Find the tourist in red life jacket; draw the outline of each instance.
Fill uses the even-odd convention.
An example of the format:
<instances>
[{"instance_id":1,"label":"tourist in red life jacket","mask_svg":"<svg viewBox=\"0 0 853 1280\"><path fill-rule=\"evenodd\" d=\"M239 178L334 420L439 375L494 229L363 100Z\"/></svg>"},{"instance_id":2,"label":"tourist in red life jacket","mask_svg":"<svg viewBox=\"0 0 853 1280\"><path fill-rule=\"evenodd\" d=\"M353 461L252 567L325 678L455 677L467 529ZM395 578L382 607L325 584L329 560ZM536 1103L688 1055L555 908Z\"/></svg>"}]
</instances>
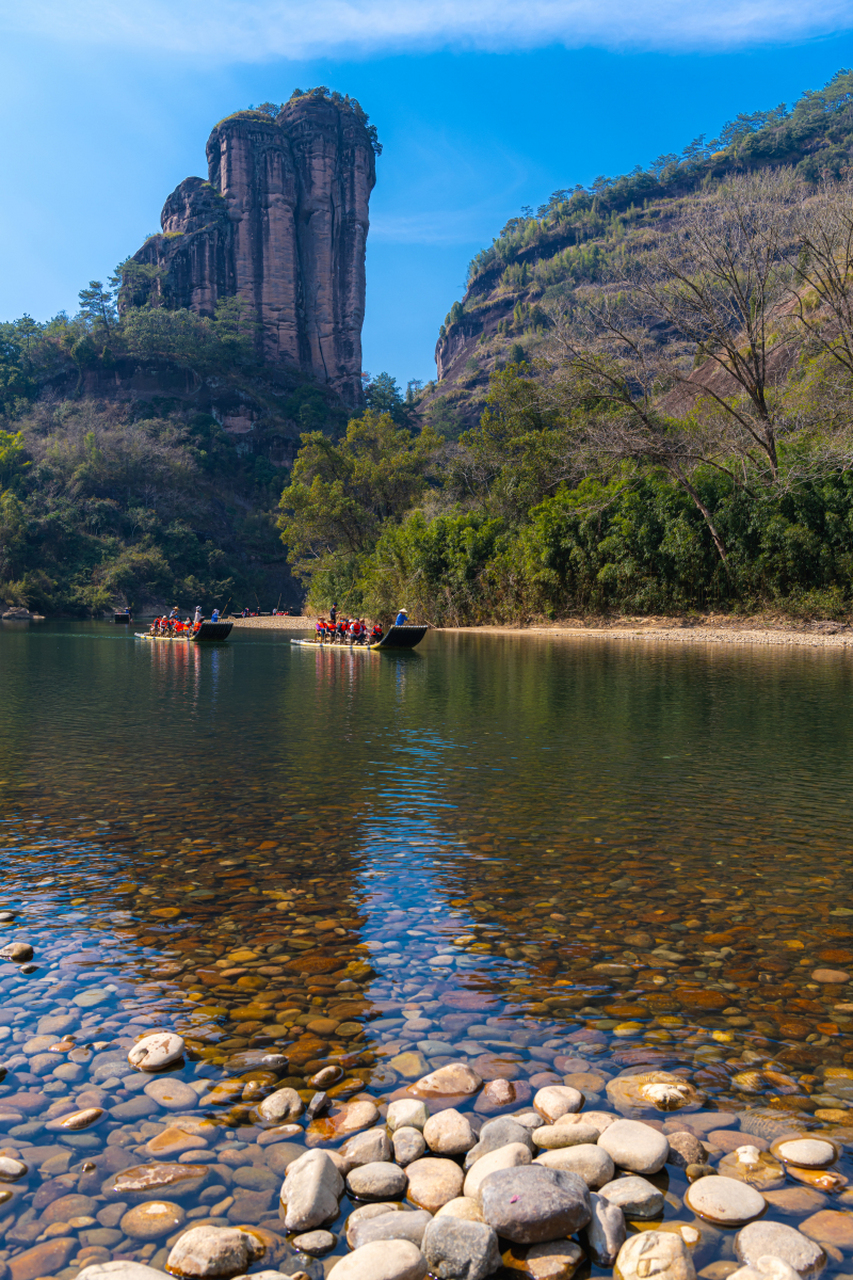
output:
<instances>
[{"instance_id":1,"label":"tourist in red life jacket","mask_svg":"<svg viewBox=\"0 0 853 1280\"><path fill-rule=\"evenodd\" d=\"M371 640L373 643L377 643L382 640L384 633L381 624L377 623L373 626L371 633Z\"/></svg>"},{"instance_id":2,"label":"tourist in red life jacket","mask_svg":"<svg viewBox=\"0 0 853 1280\"><path fill-rule=\"evenodd\" d=\"M339 643L344 644L346 637L346 620L342 618L338 622L336 630L337 638Z\"/></svg>"},{"instance_id":3,"label":"tourist in red life jacket","mask_svg":"<svg viewBox=\"0 0 853 1280\"><path fill-rule=\"evenodd\" d=\"M315 628L317 639L320 643L324 643L326 638L326 623L324 618L318 618Z\"/></svg>"}]
</instances>

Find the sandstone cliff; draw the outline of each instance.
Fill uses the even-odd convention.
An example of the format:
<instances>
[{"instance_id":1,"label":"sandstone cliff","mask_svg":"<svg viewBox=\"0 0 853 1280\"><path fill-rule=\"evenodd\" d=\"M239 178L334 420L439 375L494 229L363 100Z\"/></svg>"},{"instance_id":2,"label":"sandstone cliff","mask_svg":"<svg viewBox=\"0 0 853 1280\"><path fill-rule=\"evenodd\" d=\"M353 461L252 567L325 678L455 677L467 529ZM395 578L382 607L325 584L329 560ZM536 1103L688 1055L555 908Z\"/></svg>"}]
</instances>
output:
<instances>
[{"instance_id":1,"label":"sandstone cliff","mask_svg":"<svg viewBox=\"0 0 853 1280\"><path fill-rule=\"evenodd\" d=\"M157 278L133 290L132 302L137 305L147 300L212 316L218 300L238 295L257 322L258 355L273 365L295 366L333 388L347 404L356 405L361 395L361 334L365 302L365 261L369 197L375 182L374 143L363 114L346 101L315 93L292 98L275 118L260 111L239 112L214 127L207 144L209 179L187 178L167 199L161 216L162 234L149 238L133 259L160 268Z\"/></svg>"}]
</instances>

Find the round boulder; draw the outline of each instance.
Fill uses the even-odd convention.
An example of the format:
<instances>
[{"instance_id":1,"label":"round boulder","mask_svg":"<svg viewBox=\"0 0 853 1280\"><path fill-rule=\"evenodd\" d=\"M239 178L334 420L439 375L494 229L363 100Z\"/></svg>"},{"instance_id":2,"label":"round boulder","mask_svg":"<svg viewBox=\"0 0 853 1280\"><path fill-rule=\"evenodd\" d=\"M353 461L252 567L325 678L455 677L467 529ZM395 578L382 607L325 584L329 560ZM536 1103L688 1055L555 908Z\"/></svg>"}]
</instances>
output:
<instances>
[{"instance_id":1,"label":"round boulder","mask_svg":"<svg viewBox=\"0 0 853 1280\"><path fill-rule=\"evenodd\" d=\"M129 1051L127 1056L130 1064L140 1070L152 1072L166 1069L180 1062L184 1053L184 1039L175 1033L165 1031L146 1035L136 1042Z\"/></svg>"}]
</instances>

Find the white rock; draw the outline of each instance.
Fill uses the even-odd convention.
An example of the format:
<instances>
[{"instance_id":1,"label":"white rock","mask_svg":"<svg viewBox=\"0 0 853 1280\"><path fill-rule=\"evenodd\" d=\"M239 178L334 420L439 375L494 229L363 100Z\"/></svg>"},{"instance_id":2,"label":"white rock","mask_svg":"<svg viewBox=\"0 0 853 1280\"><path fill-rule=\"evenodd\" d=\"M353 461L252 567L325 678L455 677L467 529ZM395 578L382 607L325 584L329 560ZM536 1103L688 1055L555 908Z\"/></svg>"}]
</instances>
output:
<instances>
[{"instance_id":1,"label":"white rock","mask_svg":"<svg viewBox=\"0 0 853 1280\"><path fill-rule=\"evenodd\" d=\"M582 1094L577 1090L569 1086L561 1085L550 1085L542 1088L534 1096L533 1105L536 1112L545 1119L547 1123L553 1125L561 1117L566 1114L579 1112L583 1104L584 1099Z\"/></svg>"},{"instance_id":2,"label":"white rock","mask_svg":"<svg viewBox=\"0 0 853 1280\"><path fill-rule=\"evenodd\" d=\"M144 1086L144 1093L159 1105L168 1110L179 1111L193 1109L198 1106L198 1097L194 1090L186 1083L178 1079L169 1077L154 1079Z\"/></svg>"},{"instance_id":3,"label":"white rock","mask_svg":"<svg viewBox=\"0 0 853 1280\"><path fill-rule=\"evenodd\" d=\"M368 1243L337 1262L329 1273L328 1280L423 1280L427 1272L427 1264L420 1249L409 1241L397 1239Z\"/></svg>"},{"instance_id":4,"label":"white rock","mask_svg":"<svg viewBox=\"0 0 853 1280\"><path fill-rule=\"evenodd\" d=\"M397 1129L403 1127L411 1127L422 1131L429 1118L429 1110L424 1102L412 1099L399 1099L394 1101L389 1105L386 1117L387 1126L392 1133Z\"/></svg>"},{"instance_id":5,"label":"white rock","mask_svg":"<svg viewBox=\"0 0 853 1280\"><path fill-rule=\"evenodd\" d=\"M202 1278L229 1277L238 1272L245 1272L251 1264L263 1255L264 1247L259 1238L239 1228L222 1228L205 1225L191 1228L180 1237L172 1248L166 1263L168 1269L173 1275Z\"/></svg>"},{"instance_id":6,"label":"white rock","mask_svg":"<svg viewBox=\"0 0 853 1280\"><path fill-rule=\"evenodd\" d=\"M441 1155L460 1155L470 1150L475 1144L476 1138L466 1117L453 1108L444 1110L429 1118L424 1127L423 1136L430 1150Z\"/></svg>"},{"instance_id":7,"label":"white rock","mask_svg":"<svg viewBox=\"0 0 853 1280\"><path fill-rule=\"evenodd\" d=\"M78 1273L77 1280L164 1280L164 1272L145 1265L128 1260L117 1260L93 1264L82 1269Z\"/></svg>"},{"instance_id":8,"label":"white rock","mask_svg":"<svg viewBox=\"0 0 853 1280\"><path fill-rule=\"evenodd\" d=\"M763 1255L757 1259L753 1266L743 1266L729 1276L729 1280L799 1280L798 1273L786 1262L780 1258L768 1255Z\"/></svg>"},{"instance_id":9,"label":"white rock","mask_svg":"<svg viewBox=\"0 0 853 1280\"><path fill-rule=\"evenodd\" d=\"M165 1031L148 1034L134 1044L127 1056L131 1065L143 1071L155 1071L162 1070L180 1061L184 1053L184 1039L175 1033Z\"/></svg>"},{"instance_id":10,"label":"white rock","mask_svg":"<svg viewBox=\"0 0 853 1280\"><path fill-rule=\"evenodd\" d=\"M282 1203L286 1204L285 1225L288 1232L311 1230L333 1220L338 1214L338 1202L344 1191L344 1182L334 1163L325 1151L315 1149L308 1151L289 1166L281 1192Z\"/></svg>"},{"instance_id":11,"label":"white rock","mask_svg":"<svg viewBox=\"0 0 853 1280\"><path fill-rule=\"evenodd\" d=\"M304 1108L303 1102L296 1090L289 1088L281 1088L270 1095L259 1104L256 1110L260 1118L269 1123L276 1124L297 1119L302 1115Z\"/></svg>"},{"instance_id":12,"label":"white rock","mask_svg":"<svg viewBox=\"0 0 853 1280\"><path fill-rule=\"evenodd\" d=\"M667 1137L648 1125L635 1120L619 1119L600 1135L598 1143L612 1158L616 1166L643 1175L655 1173L662 1169L669 1154L669 1143Z\"/></svg>"},{"instance_id":13,"label":"white rock","mask_svg":"<svg viewBox=\"0 0 853 1280\"><path fill-rule=\"evenodd\" d=\"M674 1280L696 1280L695 1271L686 1246L681 1237L672 1232L643 1231L627 1240L620 1249L614 1268L615 1280Z\"/></svg>"}]
</instances>

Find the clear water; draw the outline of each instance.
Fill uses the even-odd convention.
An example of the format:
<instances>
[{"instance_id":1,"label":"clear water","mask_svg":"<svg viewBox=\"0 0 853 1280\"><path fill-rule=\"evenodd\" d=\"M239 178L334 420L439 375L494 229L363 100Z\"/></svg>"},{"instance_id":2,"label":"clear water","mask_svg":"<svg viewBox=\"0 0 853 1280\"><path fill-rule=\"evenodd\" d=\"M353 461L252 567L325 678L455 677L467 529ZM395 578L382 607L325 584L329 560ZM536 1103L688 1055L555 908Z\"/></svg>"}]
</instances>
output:
<instances>
[{"instance_id":1,"label":"clear water","mask_svg":"<svg viewBox=\"0 0 853 1280\"><path fill-rule=\"evenodd\" d=\"M145 1081L98 1069L153 1026L179 1029L190 1051L176 1078L205 1089L228 1076L227 1058L246 1049L280 1049L290 1059L286 1080L301 1088L325 1064L341 1066L337 1096L389 1100L425 1071L459 1059L516 1084L519 1104L546 1081L583 1076L590 1105L607 1105L606 1081L629 1068L679 1070L707 1095L707 1104L769 1138L791 1126L853 1138L845 1116L853 1095L853 903L850 896L853 679L844 652L663 645L652 642L430 635L414 654L318 652L290 646L288 633L247 631L218 647L143 643L114 625L67 623L0 628L0 907L17 913L0 938L33 944L35 972L0 969L0 1036L8 1073L0 1089L0 1130L32 1170L0 1210L7 1261L49 1244L31 1198L50 1175L80 1181L79 1161L117 1147L132 1158L170 1119L156 1103L140 1117L115 1115ZM13 1280L76 1272L75 1261L127 1255L163 1265L169 1240L88 1239L100 1226L69 1227L47 1270L13 1269ZM176 1113L218 1121L208 1149L263 1164L250 1105L231 1098ZM94 1087L106 1114L101 1124L69 1138L46 1128L42 1108L65 1109ZM275 1225L276 1199L236 1195L221 1219ZM57 1048L33 1043L39 1019L71 1009L78 1023ZM730 1233L714 1243L715 1258L731 1258ZM183 1208L207 1221L211 1198ZM693 1220L688 1210L668 1206L671 1219ZM669 1172L674 1203L683 1175ZM56 1075L53 1063L81 1068Z\"/></svg>"}]
</instances>

